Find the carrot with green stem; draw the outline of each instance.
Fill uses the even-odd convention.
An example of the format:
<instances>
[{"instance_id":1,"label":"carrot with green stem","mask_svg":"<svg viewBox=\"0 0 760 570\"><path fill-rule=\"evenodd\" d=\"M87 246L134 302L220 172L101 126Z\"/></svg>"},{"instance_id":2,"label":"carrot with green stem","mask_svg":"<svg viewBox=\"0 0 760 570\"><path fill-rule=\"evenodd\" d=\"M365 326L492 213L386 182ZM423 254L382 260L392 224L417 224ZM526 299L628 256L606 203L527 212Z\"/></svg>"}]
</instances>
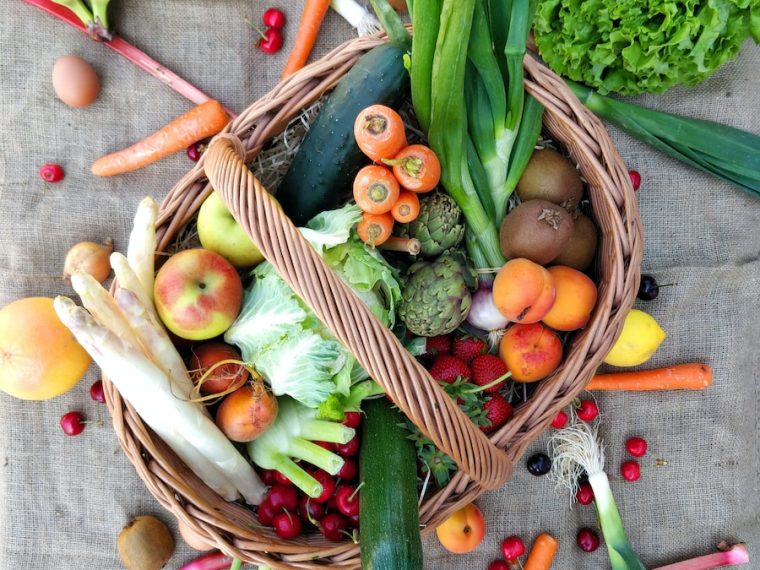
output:
<instances>
[{"instance_id":1,"label":"carrot with green stem","mask_svg":"<svg viewBox=\"0 0 760 570\"><path fill-rule=\"evenodd\" d=\"M91 170L97 176L111 176L135 170L152 163L181 150L198 141L218 133L228 124L229 118L221 104L215 100L210 100L195 107L142 140L127 148L104 156L93 163Z\"/></svg>"},{"instance_id":2,"label":"carrot with green stem","mask_svg":"<svg viewBox=\"0 0 760 570\"><path fill-rule=\"evenodd\" d=\"M709 365L701 363L688 363L679 365L655 369L635 371L615 372L595 375L585 389L592 391L651 391L674 390L697 390L704 389L713 384L713 372Z\"/></svg>"},{"instance_id":3,"label":"carrot with green stem","mask_svg":"<svg viewBox=\"0 0 760 570\"><path fill-rule=\"evenodd\" d=\"M294 43L282 74L282 79L285 79L303 67L306 63L315 43L323 20L330 5L330 0L306 0L297 31L295 43Z\"/></svg>"}]
</instances>

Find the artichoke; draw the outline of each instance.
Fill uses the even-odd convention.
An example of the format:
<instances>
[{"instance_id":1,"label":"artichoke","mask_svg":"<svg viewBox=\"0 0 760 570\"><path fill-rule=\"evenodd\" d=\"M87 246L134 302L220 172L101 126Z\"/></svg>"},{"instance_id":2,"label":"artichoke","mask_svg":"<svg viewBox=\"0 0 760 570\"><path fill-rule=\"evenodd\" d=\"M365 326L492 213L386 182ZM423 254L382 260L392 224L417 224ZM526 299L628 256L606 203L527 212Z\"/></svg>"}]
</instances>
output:
<instances>
[{"instance_id":1,"label":"artichoke","mask_svg":"<svg viewBox=\"0 0 760 570\"><path fill-rule=\"evenodd\" d=\"M420 336L435 336L451 333L467 316L471 306L471 291L477 287L477 274L469 267L463 254L458 251L451 251L444 254L434 261L418 261L409 268L406 281L402 289L402 299L399 306L398 315L411 333Z\"/></svg>"},{"instance_id":2,"label":"artichoke","mask_svg":"<svg viewBox=\"0 0 760 570\"><path fill-rule=\"evenodd\" d=\"M420 241L421 247L420 256L428 258L433 258L439 256L445 251L456 246L461 242L465 232L465 227L461 220L462 212L454 200L447 193L440 191L436 191L421 198L419 215L414 221L400 227L400 233L403 237L416 238Z\"/></svg>"}]
</instances>

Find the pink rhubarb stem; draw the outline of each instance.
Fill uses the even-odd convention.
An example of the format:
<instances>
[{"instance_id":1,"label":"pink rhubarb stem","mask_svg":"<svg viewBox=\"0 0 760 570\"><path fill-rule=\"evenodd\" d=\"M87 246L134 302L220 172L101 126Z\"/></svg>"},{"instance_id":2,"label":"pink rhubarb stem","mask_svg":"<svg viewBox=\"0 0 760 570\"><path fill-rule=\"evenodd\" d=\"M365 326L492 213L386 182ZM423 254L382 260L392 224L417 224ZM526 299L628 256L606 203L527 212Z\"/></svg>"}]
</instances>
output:
<instances>
[{"instance_id":1,"label":"pink rhubarb stem","mask_svg":"<svg viewBox=\"0 0 760 570\"><path fill-rule=\"evenodd\" d=\"M232 566L234 559L225 555L221 552L215 552L206 554L190 562L181 567L180 570L227 570Z\"/></svg>"},{"instance_id":2,"label":"pink rhubarb stem","mask_svg":"<svg viewBox=\"0 0 760 570\"><path fill-rule=\"evenodd\" d=\"M207 101L212 98L182 78L119 36L114 35L112 39L100 42L121 55L165 84L178 93L197 105ZM90 35L85 25L67 8L50 0L22 0L25 2L51 14L56 17ZM225 111L233 118L237 116L235 112L225 107Z\"/></svg>"},{"instance_id":3,"label":"pink rhubarb stem","mask_svg":"<svg viewBox=\"0 0 760 570\"><path fill-rule=\"evenodd\" d=\"M715 553L695 558L685 561L656 568L655 570L710 570L714 568L745 564L749 562L749 554L746 548L743 544L736 544L729 550Z\"/></svg>"}]
</instances>

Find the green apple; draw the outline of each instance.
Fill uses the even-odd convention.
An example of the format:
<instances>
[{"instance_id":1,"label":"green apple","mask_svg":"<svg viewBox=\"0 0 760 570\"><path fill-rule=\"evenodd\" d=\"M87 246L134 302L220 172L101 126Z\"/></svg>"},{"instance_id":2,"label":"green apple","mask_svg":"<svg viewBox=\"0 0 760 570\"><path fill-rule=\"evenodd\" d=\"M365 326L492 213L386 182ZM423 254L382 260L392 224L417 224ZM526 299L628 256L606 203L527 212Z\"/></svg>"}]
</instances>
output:
<instances>
[{"instance_id":1,"label":"green apple","mask_svg":"<svg viewBox=\"0 0 760 570\"><path fill-rule=\"evenodd\" d=\"M212 192L202 205L198 213L197 227L201 243L204 248L218 253L230 261L235 267L244 268L255 266L264 260L262 254L242 228L236 221L222 200L216 192Z\"/></svg>"}]
</instances>

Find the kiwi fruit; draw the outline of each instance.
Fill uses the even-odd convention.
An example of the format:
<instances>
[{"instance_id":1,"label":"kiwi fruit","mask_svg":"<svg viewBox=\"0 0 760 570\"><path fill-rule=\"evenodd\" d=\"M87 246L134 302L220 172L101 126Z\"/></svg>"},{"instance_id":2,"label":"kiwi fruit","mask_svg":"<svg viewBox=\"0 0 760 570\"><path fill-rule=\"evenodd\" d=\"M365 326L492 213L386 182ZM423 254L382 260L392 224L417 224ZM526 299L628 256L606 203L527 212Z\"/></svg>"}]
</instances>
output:
<instances>
[{"instance_id":1,"label":"kiwi fruit","mask_svg":"<svg viewBox=\"0 0 760 570\"><path fill-rule=\"evenodd\" d=\"M127 524L119 533L117 541L118 552L127 570L159 570L166 564L173 554L175 547L173 536L167 526L159 520L151 516L138 516Z\"/></svg>"},{"instance_id":2,"label":"kiwi fruit","mask_svg":"<svg viewBox=\"0 0 760 570\"><path fill-rule=\"evenodd\" d=\"M526 258L536 263L543 265L552 261L560 254L573 232L573 218L564 208L546 200L529 200L521 204L509 212L504 219L500 228L500 242L502 251L507 258Z\"/></svg>"},{"instance_id":3,"label":"kiwi fruit","mask_svg":"<svg viewBox=\"0 0 760 570\"><path fill-rule=\"evenodd\" d=\"M574 228L570 238L561 252L553 261L551 265L565 265L576 269L582 271L588 268L593 262L596 252L598 236L597 235L597 229L593 221L589 217L577 211L574 215Z\"/></svg>"},{"instance_id":4,"label":"kiwi fruit","mask_svg":"<svg viewBox=\"0 0 760 570\"><path fill-rule=\"evenodd\" d=\"M583 186L579 173L571 162L558 152L549 148L545 148L534 151L523 174L515 190L522 201L539 199L548 201L561 206L571 211L577 207L583 195Z\"/></svg>"}]
</instances>

